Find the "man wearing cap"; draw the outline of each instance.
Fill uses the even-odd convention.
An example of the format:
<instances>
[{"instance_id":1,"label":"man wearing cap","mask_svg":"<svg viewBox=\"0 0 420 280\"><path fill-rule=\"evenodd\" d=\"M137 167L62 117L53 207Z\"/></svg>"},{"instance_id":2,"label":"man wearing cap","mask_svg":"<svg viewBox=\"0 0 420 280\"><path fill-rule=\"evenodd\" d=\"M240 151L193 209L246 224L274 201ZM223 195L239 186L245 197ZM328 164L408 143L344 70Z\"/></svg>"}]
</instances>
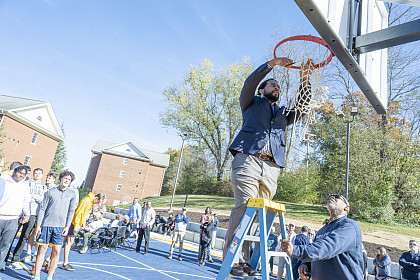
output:
<instances>
[{"instance_id":1,"label":"man wearing cap","mask_svg":"<svg viewBox=\"0 0 420 280\"><path fill-rule=\"evenodd\" d=\"M186 209L187 208L183 207L181 213L176 215L174 222L175 222L175 229L172 237L172 241L170 249L170 253L168 257L168 259L172 259L173 252L175 245L178 239L179 245L179 249L178 260L182 262L182 257L181 255L182 253L184 236L186 231L187 226L189 222L189 217L186 213Z\"/></svg>"},{"instance_id":2,"label":"man wearing cap","mask_svg":"<svg viewBox=\"0 0 420 280\"><path fill-rule=\"evenodd\" d=\"M410 239L409 244L410 251L406 252L404 252L401 256L399 260L399 263L402 268L401 273L402 271L402 279L409 280L418 280L420 275L420 256L418 242L415 240L411 240Z\"/></svg>"},{"instance_id":3,"label":"man wearing cap","mask_svg":"<svg viewBox=\"0 0 420 280\"><path fill-rule=\"evenodd\" d=\"M293 245L290 240L284 239L280 242L282 250L291 256L300 260L303 262L298 271L301 279L309 279L309 272L313 280L340 280L344 279L349 280L358 280L363 279L363 273L364 265L362 249L362 236L360 228L357 222L347 217L350 209L350 206L346 198L341 195L330 195L327 199L327 208L330 213L330 218L325 221L323 226L316 235L313 243L302 245Z\"/></svg>"}]
</instances>

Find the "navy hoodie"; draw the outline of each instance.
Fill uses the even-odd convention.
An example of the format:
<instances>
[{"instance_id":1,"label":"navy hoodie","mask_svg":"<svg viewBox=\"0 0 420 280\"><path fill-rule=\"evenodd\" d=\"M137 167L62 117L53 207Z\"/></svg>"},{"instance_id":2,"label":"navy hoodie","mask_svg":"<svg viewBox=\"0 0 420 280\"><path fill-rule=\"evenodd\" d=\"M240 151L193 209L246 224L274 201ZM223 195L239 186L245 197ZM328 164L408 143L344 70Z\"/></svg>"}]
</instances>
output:
<instances>
[{"instance_id":1,"label":"navy hoodie","mask_svg":"<svg viewBox=\"0 0 420 280\"><path fill-rule=\"evenodd\" d=\"M323 226L316 235L312 244L294 246L293 256L307 263L310 268L312 280L344 280L359 280L363 279L363 268L364 266L362 248L362 234L358 223L351 219L345 216Z\"/></svg>"}]
</instances>

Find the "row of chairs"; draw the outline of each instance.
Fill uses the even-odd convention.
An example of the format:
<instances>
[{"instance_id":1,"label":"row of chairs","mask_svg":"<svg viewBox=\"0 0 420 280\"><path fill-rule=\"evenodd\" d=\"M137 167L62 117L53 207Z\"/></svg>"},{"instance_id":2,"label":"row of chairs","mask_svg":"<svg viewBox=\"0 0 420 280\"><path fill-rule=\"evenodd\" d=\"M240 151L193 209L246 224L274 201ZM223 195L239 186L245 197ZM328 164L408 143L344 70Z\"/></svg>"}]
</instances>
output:
<instances>
[{"instance_id":1,"label":"row of chairs","mask_svg":"<svg viewBox=\"0 0 420 280\"><path fill-rule=\"evenodd\" d=\"M104 252L109 252L112 250L117 250L118 248L122 249L126 249L130 250L134 248L136 242L135 237L131 237L128 235L126 235L127 230L127 226L123 226L116 228L112 228L102 227L96 230L92 237L90 238L90 242L88 248L91 254L96 254L101 252L101 250Z\"/></svg>"}]
</instances>

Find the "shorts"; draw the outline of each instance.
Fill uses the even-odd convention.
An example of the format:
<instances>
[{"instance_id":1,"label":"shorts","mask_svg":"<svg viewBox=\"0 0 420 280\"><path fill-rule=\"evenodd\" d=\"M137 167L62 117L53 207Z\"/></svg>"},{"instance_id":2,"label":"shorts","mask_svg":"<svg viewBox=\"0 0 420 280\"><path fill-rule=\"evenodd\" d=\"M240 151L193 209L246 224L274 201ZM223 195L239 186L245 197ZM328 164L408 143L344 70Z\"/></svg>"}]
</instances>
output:
<instances>
[{"instance_id":1,"label":"shorts","mask_svg":"<svg viewBox=\"0 0 420 280\"><path fill-rule=\"evenodd\" d=\"M67 236L70 237L75 237L76 235L74 232L74 226L75 225L71 224L68 231Z\"/></svg>"},{"instance_id":2,"label":"shorts","mask_svg":"<svg viewBox=\"0 0 420 280\"><path fill-rule=\"evenodd\" d=\"M175 229L172 237L172 241L173 241L177 242L178 239L178 242L182 242L184 241L185 231L176 230Z\"/></svg>"},{"instance_id":3,"label":"shorts","mask_svg":"<svg viewBox=\"0 0 420 280\"><path fill-rule=\"evenodd\" d=\"M63 244L64 237L61 235L63 230L64 230L64 227L43 227L40 235L37 240L37 244L42 245L62 246Z\"/></svg>"}]
</instances>

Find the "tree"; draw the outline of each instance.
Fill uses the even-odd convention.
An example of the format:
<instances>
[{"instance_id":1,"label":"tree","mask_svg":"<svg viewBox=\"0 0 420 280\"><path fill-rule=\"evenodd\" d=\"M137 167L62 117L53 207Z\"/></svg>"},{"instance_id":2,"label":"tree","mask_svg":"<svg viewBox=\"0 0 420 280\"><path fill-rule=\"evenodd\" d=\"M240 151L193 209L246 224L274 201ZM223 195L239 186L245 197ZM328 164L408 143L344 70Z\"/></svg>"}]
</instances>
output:
<instances>
[{"instance_id":1,"label":"tree","mask_svg":"<svg viewBox=\"0 0 420 280\"><path fill-rule=\"evenodd\" d=\"M241 113L239 107L239 95L245 79L251 72L252 68L248 59L242 61L231 65L224 71L215 71L213 64L208 60L204 60L200 66L192 66L186 75L183 82L179 85L174 85L164 90L164 101L168 106L161 114L161 121L165 126L172 127L180 131L184 131L188 133L190 141L194 141L206 151L209 155L214 164L216 171L216 178L218 182L222 180L226 165L230 156L228 148L241 126Z\"/></svg>"},{"instance_id":2,"label":"tree","mask_svg":"<svg viewBox=\"0 0 420 280\"><path fill-rule=\"evenodd\" d=\"M172 149L168 149L165 153L170 155L170 158L169 165L165 173L162 185L161 193L160 195L162 196L172 194L173 190L176 173L177 164L179 160L180 151L178 150Z\"/></svg>"},{"instance_id":3,"label":"tree","mask_svg":"<svg viewBox=\"0 0 420 280\"><path fill-rule=\"evenodd\" d=\"M50 171L56 173L57 175L66 170L67 157L66 153L66 149L64 143L64 141L60 141L57 147L56 151L51 167ZM64 127L62 124L61 128L64 135Z\"/></svg>"},{"instance_id":4,"label":"tree","mask_svg":"<svg viewBox=\"0 0 420 280\"><path fill-rule=\"evenodd\" d=\"M358 92L348 96L341 105L342 109L349 115L350 107L355 106L359 107L360 114L352 124L350 143L349 186L349 197L352 208L351 214L365 220L372 221L389 221L403 217L407 220L418 223L420 191L418 181L420 160L419 139L410 134L410 125L406 120L399 117L400 104L396 102L391 103L388 110L388 122L386 126L387 133L384 137L381 126L382 120L381 116L375 113L362 93ZM315 146L320 170L318 190L321 199L332 193L343 193L344 187L346 147L346 134L345 123L334 114L334 107L331 103L320 111L320 121L313 127L312 131L316 136ZM386 142L386 160L382 159L381 153L384 148L383 142Z\"/></svg>"}]
</instances>

